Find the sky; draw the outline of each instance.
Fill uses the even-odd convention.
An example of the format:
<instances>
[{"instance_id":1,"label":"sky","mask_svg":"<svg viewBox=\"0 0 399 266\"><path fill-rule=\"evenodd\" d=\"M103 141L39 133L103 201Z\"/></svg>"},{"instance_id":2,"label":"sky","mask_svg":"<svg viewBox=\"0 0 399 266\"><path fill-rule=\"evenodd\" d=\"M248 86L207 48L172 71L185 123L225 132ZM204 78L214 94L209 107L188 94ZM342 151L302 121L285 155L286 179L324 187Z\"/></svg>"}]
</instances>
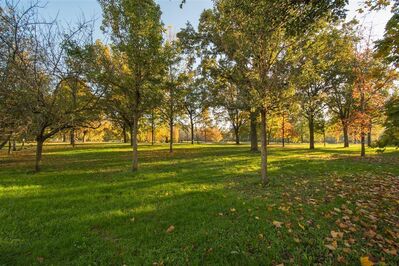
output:
<instances>
[{"instance_id":1,"label":"sky","mask_svg":"<svg viewBox=\"0 0 399 266\"><path fill-rule=\"evenodd\" d=\"M96 27L95 38L100 39L104 38L100 30L102 12L97 0L42 0L43 3L47 3L46 7L41 12L43 17L53 18L57 17L60 22L65 23L73 24L80 19L96 19ZM180 0L157 0L161 8L163 21L166 26L172 25L175 32L184 27L187 21L190 21L194 26L198 26L198 20L201 13L204 9L212 7L212 0L188 0L182 9L179 8ZM360 7L362 0L349 0L347 19L351 19L355 16L359 21L363 23L366 28L371 29L372 39L376 40L382 37L384 31L384 27L387 21L391 16L389 11L385 11L357 14L356 10ZM30 0L23 0L21 2L28 1Z\"/></svg>"}]
</instances>

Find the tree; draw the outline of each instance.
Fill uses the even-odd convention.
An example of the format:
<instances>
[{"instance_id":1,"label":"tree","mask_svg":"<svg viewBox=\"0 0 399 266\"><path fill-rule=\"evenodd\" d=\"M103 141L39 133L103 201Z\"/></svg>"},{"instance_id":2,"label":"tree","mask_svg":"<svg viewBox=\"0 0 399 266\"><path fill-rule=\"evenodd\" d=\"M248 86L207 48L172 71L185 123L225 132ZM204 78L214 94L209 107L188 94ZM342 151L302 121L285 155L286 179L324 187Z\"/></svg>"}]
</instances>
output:
<instances>
[{"instance_id":1,"label":"tree","mask_svg":"<svg viewBox=\"0 0 399 266\"><path fill-rule=\"evenodd\" d=\"M174 132L174 128L176 117L182 113L183 105L182 105L184 93L182 86L184 75L182 63L182 59L180 55L180 48L178 42L171 40L164 45L164 54L165 62L168 68L168 72L165 78L163 86L164 87L161 108L160 106L161 115L168 124L169 126L169 152L173 154Z\"/></svg>"},{"instance_id":2,"label":"tree","mask_svg":"<svg viewBox=\"0 0 399 266\"><path fill-rule=\"evenodd\" d=\"M389 145L394 145L399 148L399 96L396 94L391 97L387 103L385 107L386 119L385 124L385 128L384 132L378 142L379 147L383 147Z\"/></svg>"},{"instance_id":3,"label":"tree","mask_svg":"<svg viewBox=\"0 0 399 266\"><path fill-rule=\"evenodd\" d=\"M355 76L353 70L355 59L355 48L357 41L356 35L353 28L353 22L341 24L343 25L332 30L331 35L334 45L330 46L331 60L331 68L329 68L327 73L330 86L327 101L328 108L331 112L341 123L344 141L344 147L349 147L349 127L352 120L354 109L354 104L353 93Z\"/></svg>"},{"instance_id":4,"label":"tree","mask_svg":"<svg viewBox=\"0 0 399 266\"><path fill-rule=\"evenodd\" d=\"M190 23L187 23L185 28L181 29L177 36L179 40L179 46L182 50L182 55L184 59L186 71L185 72L185 78L183 82L183 91L184 89L183 104L188 117L190 126L191 144L194 144L194 138L195 126L199 121L204 103L205 105L206 96L204 83L202 77L199 75L200 67L195 68L196 61L197 57L200 57L200 38L198 34Z\"/></svg>"},{"instance_id":5,"label":"tree","mask_svg":"<svg viewBox=\"0 0 399 266\"><path fill-rule=\"evenodd\" d=\"M88 112L96 108L99 92L91 89L84 82L80 82L79 77L68 62L68 48L70 43L83 45L91 40L91 29L86 21L80 24L75 28L62 32L56 22L43 22L36 19L39 6L34 4L26 10L20 10L17 5L6 8L2 14L2 18L6 17L6 30L17 36L12 43L5 43L14 47L12 61L14 66L18 66L13 74L13 78L19 81L12 84L12 90L19 99L13 107L11 114L14 120L18 120L26 125L26 130L37 142L35 170L40 170L44 142L59 132L72 127L74 123L82 127L87 126L90 122ZM71 83L78 84L76 105L72 103L71 94ZM23 114L23 117L14 115L17 113ZM20 18L24 18L22 24Z\"/></svg>"},{"instance_id":6,"label":"tree","mask_svg":"<svg viewBox=\"0 0 399 266\"><path fill-rule=\"evenodd\" d=\"M365 157L365 142L367 129L370 128L370 123L371 119L370 115L373 104L370 103L373 101L381 102L373 105L382 105L381 96L387 93L387 89L391 86L396 74L394 70L391 69L380 61L375 59L368 43L364 50L357 53L356 64L354 70L356 77L353 96L356 100L358 114L357 117L360 129L361 145L361 156Z\"/></svg>"},{"instance_id":7,"label":"tree","mask_svg":"<svg viewBox=\"0 0 399 266\"><path fill-rule=\"evenodd\" d=\"M250 89L255 91L257 101L255 107L260 108L261 118L261 167L262 181L265 186L268 182L267 167L267 141L266 137L267 127L267 116L281 97L287 92L286 76L282 75L286 70L286 50L298 41L297 37L310 29L311 25L317 20L332 13L336 15L342 15L342 11L345 1L312 1L308 2L278 1L254 1L224 0L216 2L213 14L206 13L208 20L216 22L217 28L228 41L231 48L225 54L231 59L239 63L245 62L244 66L249 64L251 70Z\"/></svg>"},{"instance_id":8,"label":"tree","mask_svg":"<svg viewBox=\"0 0 399 266\"><path fill-rule=\"evenodd\" d=\"M315 134L315 120L321 113L324 107L326 96L330 87L330 85L327 73L330 69L337 67L332 64L334 61L334 47L331 47L333 40L336 36L330 34L329 29L329 25L322 21L321 21L318 27L312 32L301 46L302 48L297 55L298 58L295 58L296 67L294 77L292 82L296 89L296 96L298 99L302 110L303 110L302 114L307 119L309 130L309 148L314 150Z\"/></svg>"},{"instance_id":9,"label":"tree","mask_svg":"<svg viewBox=\"0 0 399 266\"><path fill-rule=\"evenodd\" d=\"M152 0L99 0L101 6L103 10L103 30L110 35L116 51L120 52L126 60L126 65L130 72L130 86L123 89L126 97L124 100L130 107L130 114L133 120L132 133L133 150L132 171L138 171L138 122L143 113L147 110L148 104L147 100L152 99L151 94L160 72L163 71L161 56L162 34L164 30L160 18L161 14L159 6Z\"/></svg>"}]
</instances>

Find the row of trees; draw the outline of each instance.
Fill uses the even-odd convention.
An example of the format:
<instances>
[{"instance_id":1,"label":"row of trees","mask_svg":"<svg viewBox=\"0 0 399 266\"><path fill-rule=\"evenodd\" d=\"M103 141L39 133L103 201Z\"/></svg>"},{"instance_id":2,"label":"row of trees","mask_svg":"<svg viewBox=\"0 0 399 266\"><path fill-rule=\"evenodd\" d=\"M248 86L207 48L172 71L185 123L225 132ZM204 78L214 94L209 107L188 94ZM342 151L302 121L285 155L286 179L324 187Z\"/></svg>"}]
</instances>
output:
<instances>
[{"instance_id":1,"label":"row of trees","mask_svg":"<svg viewBox=\"0 0 399 266\"><path fill-rule=\"evenodd\" d=\"M231 127L238 145L240 141L240 131L244 125L250 123L251 151L258 151L258 134L260 138L262 182L267 185L267 146L276 117L281 125L283 146L288 124L302 123L303 118L308 126L310 149L314 149L315 131L325 132L327 124L341 124L345 147L349 147L349 127L359 132L362 146L361 155L365 155L366 138L375 123L380 123L382 108L390 95L396 75L392 62L392 55L387 56L387 44L376 53L372 43L360 34L356 22L343 23L345 0L304 1L216 0L213 9L203 11L197 31L189 24L175 36L170 28L167 38L159 7L153 0L99 0L103 13L102 31L110 37L110 44L92 40L92 23L84 22L71 29L63 29L55 22L37 20L38 3L22 8L6 0L4 8L0 9L1 74L0 95L0 133L3 146L11 139L31 138L37 141L36 171L40 171L40 165L43 143L57 134L68 130L72 143L77 129L99 127L102 121L111 121L125 132L130 131L132 143L132 171L138 170L138 136L141 128L150 126L153 140L160 121L168 125L170 152L173 153L174 133L177 121L187 120L193 144L196 126L210 124L212 120ZM396 108L395 101L391 99L390 110ZM389 136L396 135L395 128Z\"/></svg>"}]
</instances>

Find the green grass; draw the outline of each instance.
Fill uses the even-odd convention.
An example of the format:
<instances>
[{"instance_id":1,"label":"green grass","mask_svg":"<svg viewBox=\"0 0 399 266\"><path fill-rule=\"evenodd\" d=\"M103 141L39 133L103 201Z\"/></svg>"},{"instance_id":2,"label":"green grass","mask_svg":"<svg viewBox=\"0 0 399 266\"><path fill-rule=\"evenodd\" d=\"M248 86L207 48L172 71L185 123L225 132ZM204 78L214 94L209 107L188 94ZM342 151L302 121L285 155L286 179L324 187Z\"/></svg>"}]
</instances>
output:
<instances>
[{"instance_id":1,"label":"green grass","mask_svg":"<svg viewBox=\"0 0 399 266\"><path fill-rule=\"evenodd\" d=\"M382 156L370 149L368 159L358 159L359 146L344 149L337 146L319 147L310 153L304 145L290 145L283 149L274 145L270 150L269 164L270 184L266 189L260 185L259 168L260 156L249 152L249 146L219 145L176 145L174 155L169 155L167 146L140 146L140 170L136 173L130 173L130 146L122 144L85 144L73 148L62 145L46 145L42 173L33 174L33 148L7 156L4 150L0 154L0 265L28 265L35 264L58 265L150 265L154 263L172 265L259 265L308 265L321 264L325 265L360 264L359 258L365 256L386 265L399 265L399 258L392 253L399 248L399 152L388 148ZM342 238L331 236L331 231L344 233ZM175 228L173 232L165 232L172 224Z\"/></svg>"}]
</instances>

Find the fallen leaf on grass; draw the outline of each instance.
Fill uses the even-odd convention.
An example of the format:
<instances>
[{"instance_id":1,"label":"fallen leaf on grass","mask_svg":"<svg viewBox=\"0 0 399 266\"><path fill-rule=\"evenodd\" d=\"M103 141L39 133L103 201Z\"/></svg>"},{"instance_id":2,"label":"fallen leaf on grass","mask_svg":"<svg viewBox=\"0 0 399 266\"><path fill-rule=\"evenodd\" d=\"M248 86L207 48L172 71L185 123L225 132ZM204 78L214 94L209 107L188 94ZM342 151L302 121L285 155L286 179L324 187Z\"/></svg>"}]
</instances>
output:
<instances>
[{"instance_id":1,"label":"fallen leaf on grass","mask_svg":"<svg viewBox=\"0 0 399 266\"><path fill-rule=\"evenodd\" d=\"M339 238L339 239L343 238L343 234L345 233L341 232L331 231L331 233L330 231L331 235L334 239Z\"/></svg>"},{"instance_id":2,"label":"fallen leaf on grass","mask_svg":"<svg viewBox=\"0 0 399 266\"><path fill-rule=\"evenodd\" d=\"M231 208L230 211L231 212L236 212L236 209L235 208Z\"/></svg>"},{"instance_id":3,"label":"fallen leaf on grass","mask_svg":"<svg viewBox=\"0 0 399 266\"><path fill-rule=\"evenodd\" d=\"M336 250L337 246L337 244L335 240L334 242L333 242L330 244L325 245L325 247L332 251Z\"/></svg>"},{"instance_id":4,"label":"fallen leaf on grass","mask_svg":"<svg viewBox=\"0 0 399 266\"><path fill-rule=\"evenodd\" d=\"M278 221L273 221L273 225L277 228L281 228L283 223Z\"/></svg>"},{"instance_id":5,"label":"fallen leaf on grass","mask_svg":"<svg viewBox=\"0 0 399 266\"><path fill-rule=\"evenodd\" d=\"M395 249L383 249L384 252L391 255L396 256L397 254L397 250Z\"/></svg>"},{"instance_id":6,"label":"fallen leaf on grass","mask_svg":"<svg viewBox=\"0 0 399 266\"><path fill-rule=\"evenodd\" d=\"M369 258L368 256L363 256L365 257L361 257L360 260L361 266L373 266L374 264Z\"/></svg>"},{"instance_id":7,"label":"fallen leaf on grass","mask_svg":"<svg viewBox=\"0 0 399 266\"><path fill-rule=\"evenodd\" d=\"M172 224L171 227L170 225L166 231L168 233L170 233L174 231L175 229L175 228Z\"/></svg>"},{"instance_id":8,"label":"fallen leaf on grass","mask_svg":"<svg viewBox=\"0 0 399 266\"><path fill-rule=\"evenodd\" d=\"M299 227L303 230L305 230L305 227L300 223L298 223Z\"/></svg>"}]
</instances>

